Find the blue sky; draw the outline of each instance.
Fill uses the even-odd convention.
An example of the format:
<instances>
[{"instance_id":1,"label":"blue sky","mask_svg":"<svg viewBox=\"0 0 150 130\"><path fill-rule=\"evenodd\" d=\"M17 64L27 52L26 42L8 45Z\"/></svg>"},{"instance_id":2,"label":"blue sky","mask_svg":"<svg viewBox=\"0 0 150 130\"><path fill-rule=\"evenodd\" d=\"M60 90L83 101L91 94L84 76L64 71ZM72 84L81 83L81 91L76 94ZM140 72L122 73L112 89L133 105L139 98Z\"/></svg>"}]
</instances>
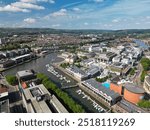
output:
<instances>
[{"instance_id":1,"label":"blue sky","mask_svg":"<svg viewBox=\"0 0 150 130\"><path fill-rule=\"evenodd\" d=\"M28 27L49 28L72 29L111 29L115 30L122 29L150 29L150 0L0 0L0 27Z\"/></svg>"}]
</instances>

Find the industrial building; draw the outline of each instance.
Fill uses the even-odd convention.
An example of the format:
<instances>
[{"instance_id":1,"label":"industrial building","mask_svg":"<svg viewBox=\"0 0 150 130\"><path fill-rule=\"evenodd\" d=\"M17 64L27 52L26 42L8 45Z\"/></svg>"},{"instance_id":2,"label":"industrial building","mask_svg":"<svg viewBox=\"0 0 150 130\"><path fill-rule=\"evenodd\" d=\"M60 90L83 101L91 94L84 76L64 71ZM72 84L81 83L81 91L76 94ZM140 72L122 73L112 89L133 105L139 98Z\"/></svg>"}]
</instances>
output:
<instances>
[{"instance_id":1,"label":"industrial building","mask_svg":"<svg viewBox=\"0 0 150 130\"><path fill-rule=\"evenodd\" d=\"M150 76L146 76L144 81L144 85L143 86L145 90L149 95L150 93Z\"/></svg>"},{"instance_id":2,"label":"industrial building","mask_svg":"<svg viewBox=\"0 0 150 130\"><path fill-rule=\"evenodd\" d=\"M82 84L83 85L90 89L90 90L94 91L94 93L98 94L101 98L104 102L105 100L105 103L109 104L109 106L116 104L117 102L121 100L121 96L117 93L116 93L113 91L107 88L106 88L100 83L93 79L88 79L90 80L83 81Z\"/></svg>"}]
</instances>

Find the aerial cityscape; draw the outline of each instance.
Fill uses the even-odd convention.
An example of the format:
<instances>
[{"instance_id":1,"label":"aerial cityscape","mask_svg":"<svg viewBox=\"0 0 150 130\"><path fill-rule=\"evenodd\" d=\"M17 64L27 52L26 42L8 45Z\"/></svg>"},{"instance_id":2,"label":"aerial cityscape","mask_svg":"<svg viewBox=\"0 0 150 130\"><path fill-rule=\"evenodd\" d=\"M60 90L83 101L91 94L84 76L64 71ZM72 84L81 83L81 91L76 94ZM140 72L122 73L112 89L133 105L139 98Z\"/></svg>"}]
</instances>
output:
<instances>
[{"instance_id":1,"label":"aerial cityscape","mask_svg":"<svg viewBox=\"0 0 150 130\"><path fill-rule=\"evenodd\" d=\"M150 21L149 8L150 4L149 0L135 0L131 1L123 0L77 0L76 2L72 0L11 0L6 1L0 0L0 113L150 113Z\"/></svg>"}]
</instances>

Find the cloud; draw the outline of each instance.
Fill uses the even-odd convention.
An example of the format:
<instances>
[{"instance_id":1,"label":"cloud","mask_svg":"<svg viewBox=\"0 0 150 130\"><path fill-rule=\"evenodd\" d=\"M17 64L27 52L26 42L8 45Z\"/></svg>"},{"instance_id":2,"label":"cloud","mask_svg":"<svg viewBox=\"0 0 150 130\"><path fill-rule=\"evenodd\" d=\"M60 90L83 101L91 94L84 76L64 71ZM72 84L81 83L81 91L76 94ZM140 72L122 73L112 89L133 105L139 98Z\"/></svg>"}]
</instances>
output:
<instances>
[{"instance_id":1,"label":"cloud","mask_svg":"<svg viewBox=\"0 0 150 130\"><path fill-rule=\"evenodd\" d=\"M54 24L51 26L55 28L56 27L60 27L60 24Z\"/></svg>"},{"instance_id":2,"label":"cloud","mask_svg":"<svg viewBox=\"0 0 150 130\"><path fill-rule=\"evenodd\" d=\"M88 0L91 1L98 3L104 2L104 0Z\"/></svg>"},{"instance_id":3,"label":"cloud","mask_svg":"<svg viewBox=\"0 0 150 130\"><path fill-rule=\"evenodd\" d=\"M40 6L34 3L35 2L37 1L33 0L20 0L22 1L18 2L11 3L2 7L0 7L0 12L28 12L32 11L28 9L41 10L46 9L42 6Z\"/></svg>"},{"instance_id":4,"label":"cloud","mask_svg":"<svg viewBox=\"0 0 150 130\"><path fill-rule=\"evenodd\" d=\"M17 2L10 4L15 7L26 9L30 9L41 10L46 9L42 6L40 6L35 4L22 2Z\"/></svg>"},{"instance_id":5,"label":"cloud","mask_svg":"<svg viewBox=\"0 0 150 130\"><path fill-rule=\"evenodd\" d=\"M21 2L28 3L36 3L36 0L20 0Z\"/></svg>"},{"instance_id":6,"label":"cloud","mask_svg":"<svg viewBox=\"0 0 150 130\"><path fill-rule=\"evenodd\" d=\"M30 10L26 9L24 9L10 5L7 5L3 7L0 7L0 12L22 12L27 13L25 12L30 12Z\"/></svg>"},{"instance_id":7,"label":"cloud","mask_svg":"<svg viewBox=\"0 0 150 130\"><path fill-rule=\"evenodd\" d=\"M66 16L67 14L67 10L66 9L62 9L60 10L55 12L51 14L50 15L50 16L55 17L62 16Z\"/></svg>"},{"instance_id":8,"label":"cloud","mask_svg":"<svg viewBox=\"0 0 150 130\"><path fill-rule=\"evenodd\" d=\"M32 24L36 23L36 19L32 18L27 18L23 20L24 22L28 24Z\"/></svg>"},{"instance_id":9,"label":"cloud","mask_svg":"<svg viewBox=\"0 0 150 130\"><path fill-rule=\"evenodd\" d=\"M56 2L53 0L49 0L49 3L54 4Z\"/></svg>"},{"instance_id":10,"label":"cloud","mask_svg":"<svg viewBox=\"0 0 150 130\"><path fill-rule=\"evenodd\" d=\"M112 21L113 23L117 23L121 21L118 19L113 19Z\"/></svg>"},{"instance_id":11,"label":"cloud","mask_svg":"<svg viewBox=\"0 0 150 130\"><path fill-rule=\"evenodd\" d=\"M84 24L85 26L89 25L89 23L85 22Z\"/></svg>"},{"instance_id":12,"label":"cloud","mask_svg":"<svg viewBox=\"0 0 150 130\"><path fill-rule=\"evenodd\" d=\"M80 9L76 7L72 9L73 11L78 12L80 11Z\"/></svg>"}]
</instances>

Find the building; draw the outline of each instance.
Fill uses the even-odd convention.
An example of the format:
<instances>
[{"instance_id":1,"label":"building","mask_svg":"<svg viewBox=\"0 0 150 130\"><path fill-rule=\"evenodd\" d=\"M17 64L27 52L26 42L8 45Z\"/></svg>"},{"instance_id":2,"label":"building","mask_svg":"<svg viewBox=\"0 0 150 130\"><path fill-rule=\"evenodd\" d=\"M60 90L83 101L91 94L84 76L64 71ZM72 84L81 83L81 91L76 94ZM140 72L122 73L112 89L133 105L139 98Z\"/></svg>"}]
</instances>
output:
<instances>
[{"instance_id":1,"label":"building","mask_svg":"<svg viewBox=\"0 0 150 130\"><path fill-rule=\"evenodd\" d=\"M121 96L117 93L116 93L108 88L106 88L100 83L93 79L88 79L90 80L83 81L82 84L83 85L87 87L87 88L91 90L95 93L99 95L104 102L105 100L105 104L106 103L110 106L115 104L119 101L121 100Z\"/></svg>"},{"instance_id":2,"label":"building","mask_svg":"<svg viewBox=\"0 0 150 130\"><path fill-rule=\"evenodd\" d=\"M58 99L47 90L43 84L41 84L41 80L37 79L36 80L36 76L34 72L30 70L27 70L23 71L18 71L16 75L19 81L19 90L22 96L23 102L24 107L25 107L27 112L30 113L68 113L67 109L66 109Z\"/></svg>"},{"instance_id":3,"label":"building","mask_svg":"<svg viewBox=\"0 0 150 130\"><path fill-rule=\"evenodd\" d=\"M122 56L118 55L112 59L113 64L114 63L117 63L121 61L121 57Z\"/></svg>"},{"instance_id":4,"label":"building","mask_svg":"<svg viewBox=\"0 0 150 130\"><path fill-rule=\"evenodd\" d=\"M98 62L106 63L107 64L112 61L112 60L116 55L117 54L110 52L106 52L108 53L103 53L98 55L97 58L96 58Z\"/></svg>"},{"instance_id":5,"label":"building","mask_svg":"<svg viewBox=\"0 0 150 130\"><path fill-rule=\"evenodd\" d=\"M8 88L2 84L0 84L0 113L9 113L10 112L9 103L8 90Z\"/></svg>"},{"instance_id":6,"label":"building","mask_svg":"<svg viewBox=\"0 0 150 130\"><path fill-rule=\"evenodd\" d=\"M90 45L88 51L91 52L102 52L102 48L101 48L100 44L92 44L94 45Z\"/></svg>"},{"instance_id":7,"label":"building","mask_svg":"<svg viewBox=\"0 0 150 130\"><path fill-rule=\"evenodd\" d=\"M86 71L90 78L97 76L100 74L100 68L97 66L92 66Z\"/></svg>"},{"instance_id":8,"label":"building","mask_svg":"<svg viewBox=\"0 0 150 130\"><path fill-rule=\"evenodd\" d=\"M66 68L66 69L68 73L77 79L81 81L84 80L88 79L89 76L86 72L75 66L70 66L72 67Z\"/></svg>"},{"instance_id":9,"label":"building","mask_svg":"<svg viewBox=\"0 0 150 130\"><path fill-rule=\"evenodd\" d=\"M121 75L122 71L124 67L121 63L117 62L119 63L113 63L113 64L109 66L109 68L112 73L116 73L117 75Z\"/></svg>"},{"instance_id":10,"label":"building","mask_svg":"<svg viewBox=\"0 0 150 130\"><path fill-rule=\"evenodd\" d=\"M75 62L76 59L77 61L77 55L71 53L65 52L64 54L63 52L61 56L65 59L66 62L71 63L71 64Z\"/></svg>"},{"instance_id":11,"label":"building","mask_svg":"<svg viewBox=\"0 0 150 130\"><path fill-rule=\"evenodd\" d=\"M118 85L113 83L110 83L110 90L114 90L113 91L120 94L121 96L122 94L122 85Z\"/></svg>"},{"instance_id":12,"label":"building","mask_svg":"<svg viewBox=\"0 0 150 130\"><path fill-rule=\"evenodd\" d=\"M20 71L16 73L16 77L17 77L19 81L25 81L30 80L36 78L36 77L35 73L31 70L22 70L24 71Z\"/></svg>"},{"instance_id":13,"label":"building","mask_svg":"<svg viewBox=\"0 0 150 130\"><path fill-rule=\"evenodd\" d=\"M146 76L145 78L143 87L148 94L150 94L150 76Z\"/></svg>"},{"instance_id":14,"label":"building","mask_svg":"<svg viewBox=\"0 0 150 130\"><path fill-rule=\"evenodd\" d=\"M93 58L88 58L90 59L86 59L80 62L81 65L87 67L88 67L94 64L95 63L95 59Z\"/></svg>"},{"instance_id":15,"label":"building","mask_svg":"<svg viewBox=\"0 0 150 130\"><path fill-rule=\"evenodd\" d=\"M141 100L144 98L145 93L144 89L141 88L133 84L129 83L125 84L123 86L124 91L123 94L124 99L134 104L136 104Z\"/></svg>"},{"instance_id":16,"label":"building","mask_svg":"<svg viewBox=\"0 0 150 130\"><path fill-rule=\"evenodd\" d=\"M29 60L33 58L35 56L32 54L24 54L26 55L23 55L10 59L13 60L17 63L16 64Z\"/></svg>"},{"instance_id":17,"label":"building","mask_svg":"<svg viewBox=\"0 0 150 130\"><path fill-rule=\"evenodd\" d=\"M14 65L15 65L15 61L13 60L1 60L0 63L0 68L8 68Z\"/></svg>"}]
</instances>

